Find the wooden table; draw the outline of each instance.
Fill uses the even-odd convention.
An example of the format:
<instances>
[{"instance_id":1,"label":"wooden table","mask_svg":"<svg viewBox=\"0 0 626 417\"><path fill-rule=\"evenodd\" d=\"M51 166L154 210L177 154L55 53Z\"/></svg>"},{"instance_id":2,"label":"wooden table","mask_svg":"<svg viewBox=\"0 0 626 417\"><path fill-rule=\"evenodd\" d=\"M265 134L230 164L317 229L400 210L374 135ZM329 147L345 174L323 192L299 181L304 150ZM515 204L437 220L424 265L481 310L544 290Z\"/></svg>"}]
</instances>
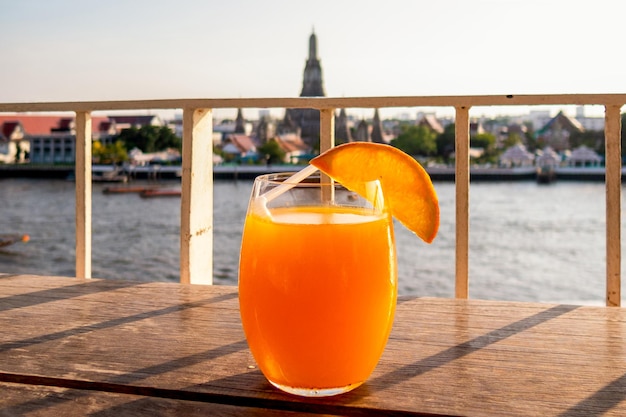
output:
<instances>
[{"instance_id":1,"label":"wooden table","mask_svg":"<svg viewBox=\"0 0 626 417\"><path fill-rule=\"evenodd\" d=\"M94 280L22 275L0 277L0 416L27 415L39 416L78 415L116 416L121 415L256 415L273 416L313 414L348 415L585 416L626 416L626 309L491 301L421 298L400 298L391 338L376 370L364 385L345 395L319 399L298 398L273 389L256 367L241 330L236 287L183 285L174 283Z\"/></svg>"}]
</instances>

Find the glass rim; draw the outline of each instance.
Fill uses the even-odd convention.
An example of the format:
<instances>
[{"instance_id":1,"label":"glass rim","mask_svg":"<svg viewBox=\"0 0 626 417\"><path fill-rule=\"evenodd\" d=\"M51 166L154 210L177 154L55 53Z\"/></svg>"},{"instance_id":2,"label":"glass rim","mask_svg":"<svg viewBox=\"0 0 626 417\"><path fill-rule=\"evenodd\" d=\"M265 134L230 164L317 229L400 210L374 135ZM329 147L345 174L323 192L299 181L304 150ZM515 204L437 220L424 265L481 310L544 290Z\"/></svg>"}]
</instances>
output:
<instances>
[{"instance_id":1,"label":"glass rim","mask_svg":"<svg viewBox=\"0 0 626 417\"><path fill-rule=\"evenodd\" d=\"M339 182L331 179L329 176L327 180L322 181L322 174L318 171L308 176L304 179L300 181L287 181L297 172L280 172L263 174L255 177L255 182L262 182L271 185L275 185L277 186L284 183L291 184L295 186L312 187L317 187L321 185L331 186L332 185L346 188Z\"/></svg>"},{"instance_id":2,"label":"glass rim","mask_svg":"<svg viewBox=\"0 0 626 417\"><path fill-rule=\"evenodd\" d=\"M331 178L319 171L313 173L300 181L288 181L297 171L292 172L288 171L269 173L259 175L254 178L254 182L261 182L270 185L275 185L277 186L284 183L294 185L311 186L325 185L329 186L332 185L339 186L343 188L347 188L340 182ZM378 183L380 186L380 179L374 179L367 181L363 181L363 183ZM323 175L327 178L323 181L321 179Z\"/></svg>"},{"instance_id":3,"label":"glass rim","mask_svg":"<svg viewBox=\"0 0 626 417\"><path fill-rule=\"evenodd\" d=\"M323 196L327 192L323 201L339 206L343 204L352 207L357 200L367 202L368 206L359 205L360 208L369 208L378 212L386 212L388 208L384 199L381 181L377 179L362 182L360 186L356 186L360 191L349 188L325 175L321 171L312 173L303 179L301 175L290 181L295 172L278 172L259 175L255 178L252 192L251 201L258 199L266 205L292 190L321 192ZM351 203L342 202L335 199L334 192L339 192L345 197L344 191L354 195Z\"/></svg>"}]
</instances>

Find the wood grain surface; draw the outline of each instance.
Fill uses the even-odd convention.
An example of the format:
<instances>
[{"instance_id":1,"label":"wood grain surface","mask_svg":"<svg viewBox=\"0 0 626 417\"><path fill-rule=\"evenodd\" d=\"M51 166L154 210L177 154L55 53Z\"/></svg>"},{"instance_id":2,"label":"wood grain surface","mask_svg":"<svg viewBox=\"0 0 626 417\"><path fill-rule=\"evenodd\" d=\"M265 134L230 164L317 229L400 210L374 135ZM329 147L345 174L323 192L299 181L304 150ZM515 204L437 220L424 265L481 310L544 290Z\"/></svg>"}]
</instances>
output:
<instances>
[{"instance_id":1,"label":"wood grain surface","mask_svg":"<svg viewBox=\"0 0 626 417\"><path fill-rule=\"evenodd\" d=\"M626 415L626 348L624 342L626 312L619 308L454 299L400 297L391 338L378 366L366 384L344 395L321 399L305 399L282 393L271 386L256 367L240 325L237 287L189 285L175 283L92 280L21 275L0 277L0 397L0 416L45 397L79 396L82 400L68 401L58 407L84 408L105 415L141 404L156 415L170 415L168 409L205 410L215 407L215 415L275 413L291 412L336 415L588 416L597 415L615 416ZM56 405L46 414L46 408L39 409L40 415L55 415Z\"/></svg>"}]
</instances>

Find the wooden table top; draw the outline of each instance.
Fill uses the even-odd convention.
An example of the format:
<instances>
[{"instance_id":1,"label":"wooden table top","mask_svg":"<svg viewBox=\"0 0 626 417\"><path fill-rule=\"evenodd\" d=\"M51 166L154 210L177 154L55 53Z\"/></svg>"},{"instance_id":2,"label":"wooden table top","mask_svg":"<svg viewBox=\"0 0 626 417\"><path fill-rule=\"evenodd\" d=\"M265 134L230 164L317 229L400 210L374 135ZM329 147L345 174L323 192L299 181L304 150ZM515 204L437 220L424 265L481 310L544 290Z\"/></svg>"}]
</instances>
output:
<instances>
[{"instance_id":1,"label":"wooden table top","mask_svg":"<svg viewBox=\"0 0 626 417\"><path fill-rule=\"evenodd\" d=\"M0 277L0 415L80 415L257 415L272 416L317 414L342 415L585 416L626 416L626 309L515 302L424 298L400 298L390 340L375 372L363 386L341 396L313 399L295 397L273 388L259 371L249 351L239 320L237 287L185 285L175 283L92 280L24 275L5 275Z\"/></svg>"}]
</instances>

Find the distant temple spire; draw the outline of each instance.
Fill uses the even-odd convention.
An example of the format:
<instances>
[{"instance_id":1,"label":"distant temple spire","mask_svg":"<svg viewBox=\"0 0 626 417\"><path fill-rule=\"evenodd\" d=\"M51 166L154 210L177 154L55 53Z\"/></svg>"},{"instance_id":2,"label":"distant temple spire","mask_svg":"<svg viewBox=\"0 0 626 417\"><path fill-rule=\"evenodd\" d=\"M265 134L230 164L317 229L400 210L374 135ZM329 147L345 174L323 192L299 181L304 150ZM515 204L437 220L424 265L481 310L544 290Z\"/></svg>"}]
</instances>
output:
<instances>
[{"instance_id":1,"label":"distant temple spire","mask_svg":"<svg viewBox=\"0 0 626 417\"><path fill-rule=\"evenodd\" d=\"M308 60L310 61L313 60L317 60L317 41L314 33L314 29L313 28L312 33L312 34L309 39L309 56Z\"/></svg>"},{"instance_id":2,"label":"distant temple spire","mask_svg":"<svg viewBox=\"0 0 626 417\"><path fill-rule=\"evenodd\" d=\"M369 127L367 123L363 118L358 124L356 128L354 140L356 141L367 142L371 142L370 132L369 131Z\"/></svg>"},{"instance_id":3,"label":"distant temple spire","mask_svg":"<svg viewBox=\"0 0 626 417\"><path fill-rule=\"evenodd\" d=\"M345 108L340 108L339 114L336 118L335 129L335 140L336 144L352 142L352 136L348 124L348 120Z\"/></svg>"},{"instance_id":4,"label":"distant temple spire","mask_svg":"<svg viewBox=\"0 0 626 417\"><path fill-rule=\"evenodd\" d=\"M278 127L278 133L279 135L291 133L297 134L299 137L301 134L301 130L297 123L293 120L292 115L292 111L285 111L285 115L282 121Z\"/></svg>"},{"instance_id":5,"label":"distant temple spire","mask_svg":"<svg viewBox=\"0 0 626 417\"><path fill-rule=\"evenodd\" d=\"M303 97L314 97L325 96L323 85L321 63L317 56L317 39L314 32L310 35L309 42L309 55L305 65L302 90L300 96Z\"/></svg>"},{"instance_id":6,"label":"distant temple spire","mask_svg":"<svg viewBox=\"0 0 626 417\"><path fill-rule=\"evenodd\" d=\"M242 114L242 110L243 109L239 108L237 113L235 129L234 133L238 134L242 134L245 133L245 121Z\"/></svg>"},{"instance_id":7,"label":"distant temple spire","mask_svg":"<svg viewBox=\"0 0 626 417\"><path fill-rule=\"evenodd\" d=\"M313 31L309 38L309 55L306 61L303 77L303 82L300 97L321 97L325 96L322 77L322 71L320 61L317 56L317 38ZM313 146L319 141L320 131L320 114L318 110L312 109L289 109L287 111L293 121L299 126L302 138L309 146Z\"/></svg>"},{"instance_id":8,"label":"distant temple spire","mask_svg":"<svg viewBox=\"0 0 626 417\"><path fill-rule=\"evenodd\" d=\"M377 143L385 143L383 137L383 132L382 123L380 119L378 110L376 107L375 113L373 118L371 136L371 141Z\"/></svg>"},{"instance_id":9,"label":"distant temple spire","mask_svg":"<svg viewBox=\"0 0 626 417\"><path fill-rule=\"evenodd\" d=\"M256 131L256 137L259 144L264 144L266 143L275 136L275 125L269 120L267 116L263 115L260 120L257 126Z\"/></svg>"}]
</instances>

